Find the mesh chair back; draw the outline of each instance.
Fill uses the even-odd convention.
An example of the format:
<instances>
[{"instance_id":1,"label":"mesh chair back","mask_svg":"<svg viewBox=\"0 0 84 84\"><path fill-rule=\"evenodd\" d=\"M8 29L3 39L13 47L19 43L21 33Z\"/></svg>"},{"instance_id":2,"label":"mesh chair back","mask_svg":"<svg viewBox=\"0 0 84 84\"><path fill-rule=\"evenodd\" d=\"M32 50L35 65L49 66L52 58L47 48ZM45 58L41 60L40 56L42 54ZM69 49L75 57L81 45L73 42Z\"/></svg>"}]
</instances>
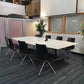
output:
<instances>
[{"instance_id":1,"label":"mesh chair back","mask_svg":"<svg viewBox=\"0 0 84 84\"><path fill-rule=\"evenodd\" d=\"M62 40L64 38L61 36L57 36L56 40Z\"/></svg>"},{"instance_id":2,"label":"mesh chair back","mask_svg":"<svg viewBox=\"0 0 84 84\"><path fill-rule=\"evenodd\" d=\"M70 37L66 40L70 42L75 42L75 38L72 38Z\"/></svg>"},{"instance_id":3,"label":"mesh chair back","mask_svg":"<svg viewBox=\"0 0 84 84\"><path fill-rule=\"evenodd\" d=\"M45 59L47 58L48 51L47 50L46 45L44 45L36 44L36 47L38 58Z\"/></svg>"},{"instance_id":4,"label":"mesh chair back","mask_svg":"<svg viewBox=\"0 0 84 84\"><path fill-rule=\"evenodd\" d=\"M37 34L37 35L34 36L36 37L41 37L41 34Z\"/></svg>"},{"instance_id":5,"label":"mesh chair back","mask_svg":"<svg viewBox=\"0 0 84 84\"><path fill-rule=\"evenodd\" d=\"M19 49L21 53L25 53L27 50L27 44L23 41L18 41L19 45Z\"/></svg>"}]
</instances>

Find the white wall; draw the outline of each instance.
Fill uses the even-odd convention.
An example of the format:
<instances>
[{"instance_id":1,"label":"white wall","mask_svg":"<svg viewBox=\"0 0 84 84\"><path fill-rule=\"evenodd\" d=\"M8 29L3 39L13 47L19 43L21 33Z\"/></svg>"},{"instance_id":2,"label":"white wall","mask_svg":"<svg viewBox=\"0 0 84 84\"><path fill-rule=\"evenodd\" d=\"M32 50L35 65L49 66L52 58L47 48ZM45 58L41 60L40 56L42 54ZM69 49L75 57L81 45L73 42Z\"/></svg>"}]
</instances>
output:
<instances>
[{"instance_id":1,"label":"white wall","mask_svg":"<svg viewBox=\"0 0 84 84\"><path fill-rule=\"evenodd\" d=\"M28 36L34 36L39 33L37 32L35 26L36 22L26 22L25 27L25 35Z\"/></svg>"},{"instance_id":2,"label":"white wall","mask_svg":"<svg viewBox=\"0 0 84 84\"><path fill-rule=\"evenodd\" d=\"M50 0L41 0L41 18L43 16L47 16L58 15L63 14L76 13L76 2L77 0L52 0L54 1ZM83 12L84 12L84 0L78 0L77 9L77 11L78 13Z\"/></svg>"},{"instance_id":3,"label":"white wall","mask_svg":"<svg viewBox=\"0 0 84 84\"><path fill-rule=\"evenodd\" d=\"M78 0L78 13L83 12L84 12L84 0Z\"/></svg>"},{"instance_id":4,"label":"white wall","mask_svg":"<svg viewBox=\"0 0 84 84\"><path fill-rule=\"evenodd\" d=\"M35 24L38 24L38 20L40 19L28 19L26 20L25 21L25 25L24 32L25 34L23 35L28 36L35 36L35 35L40 33L37 31L36 30ZM45 27L46 30L48 30L48 20L47 18L44 22L44 24L47 24Z\"/></svg>"},{"instance_id":5,"label":"white wall","mask_svg":"<svg viewBox=\"0 0 84 84\"><path fill-rule=\"evenodd\" d=\"M60 15L74 13L76 13L76 4L77 6L76 1L78 0L41 0L41 16L47 16Z\"/></svg>"},{"instance_id":6,"label":"white wall","mask_svg":"<svg viewBox=\"0 0 84 84\"><path fill-rule=\"evenodd\" d=\"M25 15L25 6L15 4L11 3L5 2L0 1L0 15L5 15L12 14L16 14Z\"/></svg>"}]
</instances>

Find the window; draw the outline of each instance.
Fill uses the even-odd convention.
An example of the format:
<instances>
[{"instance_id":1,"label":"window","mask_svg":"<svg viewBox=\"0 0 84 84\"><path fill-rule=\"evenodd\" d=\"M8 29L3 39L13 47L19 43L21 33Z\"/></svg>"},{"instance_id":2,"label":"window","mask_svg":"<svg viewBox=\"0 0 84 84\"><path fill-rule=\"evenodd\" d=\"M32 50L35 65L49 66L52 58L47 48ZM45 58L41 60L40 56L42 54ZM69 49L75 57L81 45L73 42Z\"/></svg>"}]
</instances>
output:
<instances>
[{"instance_id":1,"label":"window","mask_svg":"<svg viewBox=\"0 0 84 84\"><path fill-rule=\"evenodd\" d=\"M83 15L77 15L73 16L66 16L66 23L65 28L65 32L72 33L76 33L81 30L80 24L84 23L83 22Z\"/></svg>"},{"instance_id":2,"label":"window","mask_svg":"<svg viewBox=\"0 0 84 84\"><path fill-rule=\"evenodd\" d=\"M57 17L53 16L55 17L51 17L50 20L50 32L62 32L62 16L58 17L60 16Z\"/></svg>"},{"instance_id":3,"label":"window","mask_svg":"<svg viewBox=\"0 0 84 84\"><path fill-rule=\"evenodd\" d=\"M50 33L64 33L73 34L77 34L77 32L81 30L81 28L80 24L83 24L84 22L84 13L80 13L80 14L73 15L61 16L54 16L50 17L48 22L49 28L48 29Z\"/></svg>"}]
</instances>

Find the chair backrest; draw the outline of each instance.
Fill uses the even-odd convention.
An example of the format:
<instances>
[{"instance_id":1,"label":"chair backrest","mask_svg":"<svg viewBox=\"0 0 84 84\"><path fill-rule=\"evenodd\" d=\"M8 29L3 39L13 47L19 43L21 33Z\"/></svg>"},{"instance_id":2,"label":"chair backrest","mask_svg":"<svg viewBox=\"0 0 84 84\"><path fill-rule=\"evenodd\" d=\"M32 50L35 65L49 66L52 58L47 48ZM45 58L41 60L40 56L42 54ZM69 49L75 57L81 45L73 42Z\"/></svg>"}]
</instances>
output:
<instances>
[{"instance_id":1,"label":"chair backrest","mask_svg":"<svg viewBox=\"0 0 84 84\"><path fill-rule=\"evenodd\" d=\"M66 40L70 42L75 42L75 38L72 38L70 37Z\"/></svg>"},{"instance_id":2,"label":"chair backrest","mask_svg":"<svg viewBox=\"0 0 84 84\"><path fill-rule=\"evenodd\" d=\"M9 46L9 42L7 37L5 35L5 39L7 46Z\"/></svg>"},{"instance_id":3,"label":"chair backrest","mask_svg":"<svg viewBox=\"0 0 84 84\"><path fill-rule=\"evenodd\" d=\"M46 47L46 45L38 44L36 44L36 48L37 52L39 58L45 59L47 57L48 51Z\"/></svg>"},{"instance_id":4,"label":"chair backrest","mask_svg":"<svg viewBox=\"0 0 84 84\"><path fill-rule=\"evenodd\" d=\"M14 49L14 47L12 39L9 39L8 37L9 47L12 49Z\"/></svg>"},{"instance_id":5,"label":"chair backrest","mask_svg":"<svg viewBox=\"0 0 84 84\"><path fill-rule=\"evenodd\" d=\"M51 35L46 35L45 38L47 39L51 39Z\"/></svg>"},{"instance_id":6,"label":"chair backrest","mask_svg":"<svg viewBox=\"0 0 84 84\"><path fill-rule=\"evenodd\" d=\"M66 40L69 42L75 42L75 38L70 37ZM74 46L70 46L70 47L67 48L69 49L74 49Z\"/></svg>"},{"instance_id":7,"label":"chair backrest","mask_svg":"<svg viewBox=\"0 0 84 84\"><path fill-rule=\"evenodd\" d=\"M21 53L25 53L25 52L27 49L27 44L23 41L18 41L19 45L19 49Z\"/></svg>"},{"instance_id":8,"label":"chair backrest","mask_svg":"<svg viewBox=\"0 0 84 84\"><path fill-rule=\"evenodd\" d=\"M36 37L41 37L41 34L37 34L37 35L34 36Z\"/></svg>"},{"instance_id":9,"label":"chair backrest","mask_svg":"<svg viewBox=\"0 0 84 84\"><path fill-rule=\"evenodd\" d=\"M62 40L64 38L61 36L57 36L56 40Z\"/></svg>"}]
</instances>

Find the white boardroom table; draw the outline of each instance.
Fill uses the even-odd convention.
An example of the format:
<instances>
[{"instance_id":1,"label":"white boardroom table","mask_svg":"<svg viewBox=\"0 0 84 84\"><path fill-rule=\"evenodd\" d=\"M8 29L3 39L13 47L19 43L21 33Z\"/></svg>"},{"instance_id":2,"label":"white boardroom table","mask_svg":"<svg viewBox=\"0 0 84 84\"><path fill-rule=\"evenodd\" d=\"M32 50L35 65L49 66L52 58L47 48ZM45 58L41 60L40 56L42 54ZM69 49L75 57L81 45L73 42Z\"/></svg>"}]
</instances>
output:
<instances>
[{"instance_id":1,"label":"white boardroom table","mask_svg":"<svg viewBox=\"0 0 84 84\"><path fill-rule=\"evenodd\" d=\"M34 45L38 44L42 44L46 45L47 48L56 49L56 50L64 48L71 46L78 44L77 43L65 41L56 40L52 39L48 39L48 41L45 41L45 38L37 37L30 36L26 37L16 37L12 38L13 40L20 41L24 41L28 44Z\"/></svg>"}]
</instances>

